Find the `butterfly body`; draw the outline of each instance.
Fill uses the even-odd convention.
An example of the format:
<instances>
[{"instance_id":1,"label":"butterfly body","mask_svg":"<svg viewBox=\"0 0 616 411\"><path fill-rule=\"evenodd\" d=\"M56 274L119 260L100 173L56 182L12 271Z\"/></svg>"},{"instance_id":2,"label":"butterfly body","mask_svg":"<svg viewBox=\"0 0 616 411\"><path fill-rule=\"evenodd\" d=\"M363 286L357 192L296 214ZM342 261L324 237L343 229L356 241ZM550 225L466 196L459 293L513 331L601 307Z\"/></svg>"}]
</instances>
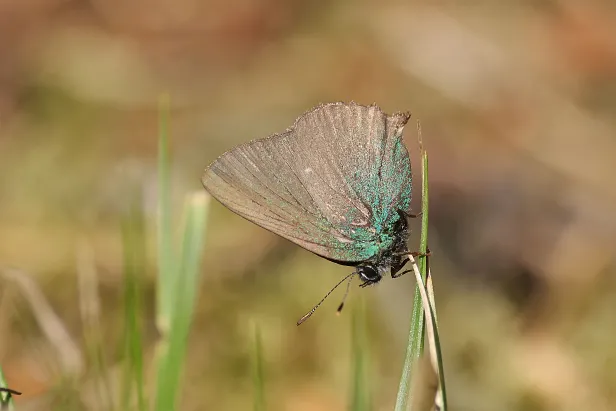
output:
<instances>
[{"instance_id":1,"label":"butterfly body","mask_svg":"<svg viewBox=\"0 0 616 411\"><path fill-rule=\"evenodd\" d=\"M407 242L409 234L407 221L405 212L399 211L399 218L392 228L392 232L386 235L388 241L378 244L380 251L374 258L361 262L355 266L364 286L375 284L379 282L383 277L389 274L393 279L409 259L405 256L409 253Z\"/></svg>"}]
</instances>

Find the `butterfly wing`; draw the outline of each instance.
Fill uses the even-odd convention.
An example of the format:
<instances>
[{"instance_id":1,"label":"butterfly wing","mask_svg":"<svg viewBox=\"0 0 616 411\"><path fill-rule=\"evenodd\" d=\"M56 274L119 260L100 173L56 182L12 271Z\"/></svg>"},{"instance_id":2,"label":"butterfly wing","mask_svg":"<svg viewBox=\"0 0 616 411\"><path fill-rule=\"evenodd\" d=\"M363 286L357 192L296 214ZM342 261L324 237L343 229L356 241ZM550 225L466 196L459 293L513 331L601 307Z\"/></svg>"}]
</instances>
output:
<instances>
[{"instance_id":1,"label":"butterfly wing","mask_svg":"<svg viewBox=\"0 0 616 411\"><path fill-rule=\"evenodd\" d=\"M411 168L407 150L402 141L402 130L410 115L398 113L388 117L376 106L364 106L356 104L332 103L319 106L298 118L293 126L281 134L243 144L222 155L207 168L202 180L206 189L225 206L241 216L323 257L343 262L356 262L368 260L379 252L380 235L399 218L397 209L408 210L411 196Z\"/></svg>"}]
</instances>

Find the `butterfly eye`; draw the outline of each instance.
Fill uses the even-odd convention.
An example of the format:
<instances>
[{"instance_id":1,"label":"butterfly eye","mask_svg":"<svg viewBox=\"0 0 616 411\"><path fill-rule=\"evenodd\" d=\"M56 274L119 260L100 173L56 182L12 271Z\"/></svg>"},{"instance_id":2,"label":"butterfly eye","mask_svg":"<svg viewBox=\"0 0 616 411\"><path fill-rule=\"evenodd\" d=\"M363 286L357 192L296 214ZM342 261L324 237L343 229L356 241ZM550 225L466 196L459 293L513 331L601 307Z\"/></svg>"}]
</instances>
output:
<instances>
[{"instance_id":1,"label":"butterfly eye","mask_svg":"<svg viewBox=\"0 0 616 411\"><path fill-rule=\"evenodd\" d=\"M378 272L374 266L367 265L365 266L360 266L357 270L359 274L361 279L365 282L367 282L372 283L377 282L381 279L381 275Z\"/></svg>"}]
</instances>

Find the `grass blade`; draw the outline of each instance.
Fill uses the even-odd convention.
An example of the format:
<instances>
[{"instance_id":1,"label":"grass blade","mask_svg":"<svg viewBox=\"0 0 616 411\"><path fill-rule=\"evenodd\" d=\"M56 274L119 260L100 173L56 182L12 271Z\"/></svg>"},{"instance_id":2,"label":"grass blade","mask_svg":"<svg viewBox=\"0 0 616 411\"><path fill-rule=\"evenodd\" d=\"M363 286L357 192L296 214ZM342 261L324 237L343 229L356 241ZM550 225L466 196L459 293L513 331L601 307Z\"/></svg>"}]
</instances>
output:
<instances>
[{"instance_id":1,"label":"grass blade","mask_svg":"<svg viewBox=\"0 0 616 411\"><path fill-rule=\"evenodd\" d=\"M125 362L123 390L121 396L121 403L124 409L128 409L132 399L132 388L136 388L138 410L142 411L146 410L145 398L143 388L144 384L143 371L143 355L142 348L143 344L142 329L143 308L142 303L142 278L146 266L145 223L145 218L143 213L141 197L138 190L134 190L135 196L131 204L129 211L125 217L122 226L124 249L124 302L125 324L124 349Z\"/></svg>"},{"instance_id":2,"label":"grass blade","mask_svg":"<svg viewBox=\"0 0 616 411\"><path fill-rule=\"evenodd\" d=\"M266 411L265 401L264 378L264 366L262 342L260 328L256 325L255 328L253 358L253 372L254 406L254 411Z\"/></svg>"},{"instance_id":3,"label":"grass blade","mask_svg":"<svg viewBox=\"0 0 616 411\"><path fill-rule=\"evenodd\" d=\"M164 335L168 333L171 314L171 302L173 298L174 282L176 277L174 263L175 259L173 243L171 194L170 177L170 169L171 165L169 135L169 121L170 101L168 95L162 95L159 102L158 171L158 259L157 315L156 322L159 331Z\"/></svg>"},{"instance_id":4,"label":"grass blade","mask_svg":"<svg viewBox=\"0 0 616 411\"><path fill-rule=\"evenodd\" d=\"M435 308L433 294L432 282L429 275L427 282L424 282L420 272L412 255L410 258L417 283L421 285L419 289L423 308L426 315L426 321L428 322L427 333L429 344L430 359L433 369L437 372L439 380L439 388L434 402L438 405L438 410L443 411L447 411L447 405L445 384L442 357L439 337L436 319Z\"/></svg>"},{"instance_id":5,"label":"grass blade","mask_svg":"<svg viewBox=\"0 0 616 411\"><path fill-rule=\"evenodd\" d=\"M172 294L169 329L169 333L163 339L159 348L159 366L157 375L156 398L156 411L170 411L174 409L182 366L186 351L186 344L190 325L192 320L196 295L198 289L203 235L206 227L209 198L206 193L200 192L189 197L184 215L184 224L182 232L182 250L177 278Z\"/></svg>"},{"instance_id":6,"label":"grass blade","mask_svg":"<svg viewBox=\"0 0 616 411\"><path fill-rule=\"evenodd\" d=\"M15 409L12 398L13 395L21 395L21 393L8 388L4 375L0 367L0 410L5 411L3 410L11 411Z\"/></svg>"},{"instance_id":7,"label":"grass blade","mask_svg":"<svg viewBox=\"0 0 616 411\"><path fill-rule=\"evenodd\" d=\"M352 313L351 335L352 343L353 383L351 393L350 411L368 411L372 408L371 403L369 384L367 380L368 370L368 354L365 325L365 307L363 297L361 301Z\"/></svg>"},{"instance_id":8,"label":"grass blade","mask_svg":"<svg viewBox=\"0 0 616 411\"><path fill-rule=\"evenodd\" d=\"M101 298L99 294L99 276L95 266L93 251L87 240L83 239L78 246L76 260L81 318L83 326L83 343L86 356L91 369L91 374L94 378L94 391L95 401L100 405L101 409L114 409L114 400L109 380L105 374L109 367L105 354L105 340L101 324Z\"/></svg>"},{"instance_id":9,"label":"grass blade","mask_svg":"<svg viewBox=\"0 0 616 411\"><path fill-rule=\"evenodd\" d=\"M409 406L411 386L412 382L412 372L417 361L423 350L425 325L424 322L424 312L420 295L420 285L418 282L415 287L415 294L411 319L407 348L395 406L395 411L407 411ZM427 154L422 145L422 209L421 232L419 253L427 253L428 235L428 219L429 215L428 208L428 159ZM420 258L418 263L422 278L425 280L426 276L426 265L425 258Z\"/></svg>"},{"instance_id":10,"label":"grass blade","mask_svg":"<svg viewBox=\"0 0 616 411\"><path fill-rule=\"evenodd\" d=\"M430 271L428 267L428 273L426 286L427 290L427 296L432 316L432 327L434 335L434 352L436 363L436 368L438 372L439 384L439 388L435 402L438 403L439 409L442 411L447 411L447 398L444 372L444 368L440 343L440 339L438 331L438 322L437 318L433 286Z\"/></svg>"}]
</instances>

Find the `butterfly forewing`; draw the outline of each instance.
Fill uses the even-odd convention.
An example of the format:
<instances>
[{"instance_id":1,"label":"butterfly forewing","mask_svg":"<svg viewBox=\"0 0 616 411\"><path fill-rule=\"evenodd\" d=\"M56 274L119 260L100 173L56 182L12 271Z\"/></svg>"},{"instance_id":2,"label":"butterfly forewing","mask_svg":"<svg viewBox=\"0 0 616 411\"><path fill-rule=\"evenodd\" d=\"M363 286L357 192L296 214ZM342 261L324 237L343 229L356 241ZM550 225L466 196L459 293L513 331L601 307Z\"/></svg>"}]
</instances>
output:
<instances>
[{"instance_id":1,"label":"butterfly forewing","mask_svg":"<svg viewBox=\"0 0 616 411\"><path fill-rule=\"evenodd\" d=\"M355 262L370 259L379 251L379 234L389 227L399 218L397 209L408 210L410 202L411 171L408 153L402 141L402 129L410 117L405 114L386 115L376 106L364 106L355 104L334 103L319 106L298 118L293 127L282 133L241 145L224 154L207 168L203 178L204 187L226 207L255 223L323 257L345 262Z\"/></svg>"}]
</instances>

